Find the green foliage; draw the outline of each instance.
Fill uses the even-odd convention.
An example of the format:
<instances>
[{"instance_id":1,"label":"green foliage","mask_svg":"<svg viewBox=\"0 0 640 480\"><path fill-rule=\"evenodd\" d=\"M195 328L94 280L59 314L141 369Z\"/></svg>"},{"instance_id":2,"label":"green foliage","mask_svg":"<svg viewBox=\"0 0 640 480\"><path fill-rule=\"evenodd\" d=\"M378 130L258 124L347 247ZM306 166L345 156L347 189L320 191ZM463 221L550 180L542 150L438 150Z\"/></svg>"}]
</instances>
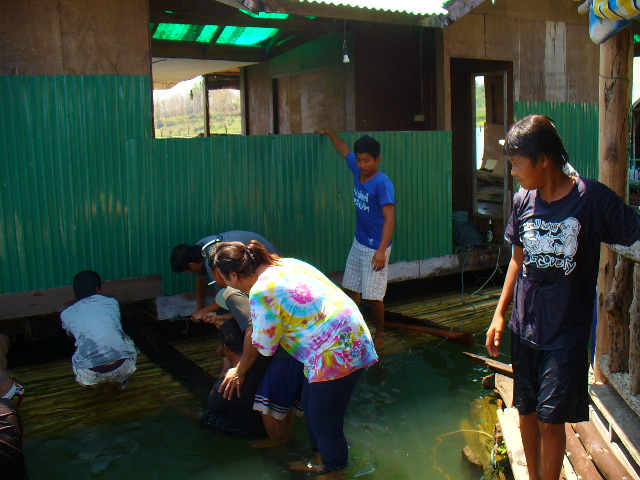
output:
<instances>
[{"instance_id":1,"label":"green foliage","mask_svg":"<svg viewBox=\"0 0 640 480\"><path fill-rule=\"evenodd\" d=\"M204 136L205 130L204 107L204 86L196 79L189 90L181 89L176 89L175 93L159 95L154 100L154 109L155 131L156 138ZM242 123L240 97L239 91L235 90L224 89L209 91L210 134L242 134Z\"/></svg>"}]
</instances>

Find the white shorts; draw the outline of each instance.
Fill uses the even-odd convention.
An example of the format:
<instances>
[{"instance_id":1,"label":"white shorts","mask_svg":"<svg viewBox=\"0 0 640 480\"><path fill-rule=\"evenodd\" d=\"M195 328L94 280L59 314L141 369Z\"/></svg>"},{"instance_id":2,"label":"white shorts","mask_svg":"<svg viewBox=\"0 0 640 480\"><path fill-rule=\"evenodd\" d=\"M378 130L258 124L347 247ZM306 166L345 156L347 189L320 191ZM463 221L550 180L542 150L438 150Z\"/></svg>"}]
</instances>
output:
<instances>
[{"instance_id":1,"label":"white shorts","mask_svg":"<svg viewBox=\"0 0 640 480\"><path fill-rule=\"evenodd\" d=\"M343 278L342 286L346 289L363 294L362 298L366 300L374 300L383 301L386 292L388 273L388 267L391 250L390 245L386 250L386 260L385 267L379 271L374 271L372 263L373 257L376 251L359 243L354 239L347 261Z\"/></svg>"},{"instance_id":2,"label":"white shorts","mask_svg":"<svg viewBox=\"0 0 640 480\"><path fill-rule=\"evenodd\" d=\"M76 377L76 381L83 386L95 386L99 384L112 383L116 383L123 386L130 375L136 371L136 358L127 358L121 366L110 372L100 373L89 369L72 367Z\"/></svg>"}]
</instances>

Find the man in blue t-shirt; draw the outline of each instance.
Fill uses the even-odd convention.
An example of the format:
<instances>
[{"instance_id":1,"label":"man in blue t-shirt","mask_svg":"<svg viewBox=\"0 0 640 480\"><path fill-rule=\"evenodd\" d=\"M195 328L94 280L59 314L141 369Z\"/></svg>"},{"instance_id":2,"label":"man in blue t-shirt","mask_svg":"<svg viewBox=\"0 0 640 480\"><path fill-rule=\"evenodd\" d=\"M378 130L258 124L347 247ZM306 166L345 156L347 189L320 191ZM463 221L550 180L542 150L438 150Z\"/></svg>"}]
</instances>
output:
<instances>
[{"instance_id":1,"label":"man in blue t-shirt","mask_svg":"<svg viewBox=\"0 0 640 480\"><path fill-rule=\"evenodd\" d=\"M384 305L383 301L386 291L389 259L391 251L391 239L395 225L395 197L393 181L379 169L380 160L380 144L372 137L365 135L355 142L353 152L343 140L330 130L320 129L315 132L329 136L335 148L345 159L354 176L354 201L356 208L356 231L345 269L342 286L357 305L363 299L367 300L371 307L371 314L375 329L375 344L378 349L382 347L384 336Z\"/></svg>"}]
</instances>

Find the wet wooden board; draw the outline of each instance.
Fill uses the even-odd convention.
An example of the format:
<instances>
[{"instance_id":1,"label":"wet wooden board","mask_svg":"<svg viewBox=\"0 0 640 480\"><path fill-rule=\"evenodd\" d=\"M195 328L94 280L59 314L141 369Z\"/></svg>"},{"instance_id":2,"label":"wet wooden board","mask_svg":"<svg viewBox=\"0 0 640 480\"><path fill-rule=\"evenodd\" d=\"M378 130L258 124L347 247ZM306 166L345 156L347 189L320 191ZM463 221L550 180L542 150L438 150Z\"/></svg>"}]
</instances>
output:
<instances>
[{"instance_id":1,"label":"wet wooden board","mask_svg":"<svg viewBox=\"0 0 640 480\"><path fill-rule=\"evenodd\" d=\"M478 355L467 352L463 352L465 356L474 362L483 365L492 370L496 372L507 376L513 378L513 370L512 366L496 360Z\"/></svg>"},{"instance_id":2,"label":"wet wooden board","mask_svg":"<svg viewBox=\"0 0 640 480\"><path fill-rule=\"evenodd\" d=\"M610 384L591 384L590 389L591 399L600 412L609 423L611 429L626 448L636 463L640 465L640 420L616 392Z\"/></svg>"},{"instance_id":3,"label":"wet wooden board","mask_svg":"<svg viewBox=\"0 0 640 480\"><path fill-rule=\"evenodd\" d=\"M498 417L502 430L507 448L512 472L515 480L522 480L529 479L519 425L519 418L518 411L513 408L507 408L503 410L498 410Z\"/></svg>"}]
</instances>

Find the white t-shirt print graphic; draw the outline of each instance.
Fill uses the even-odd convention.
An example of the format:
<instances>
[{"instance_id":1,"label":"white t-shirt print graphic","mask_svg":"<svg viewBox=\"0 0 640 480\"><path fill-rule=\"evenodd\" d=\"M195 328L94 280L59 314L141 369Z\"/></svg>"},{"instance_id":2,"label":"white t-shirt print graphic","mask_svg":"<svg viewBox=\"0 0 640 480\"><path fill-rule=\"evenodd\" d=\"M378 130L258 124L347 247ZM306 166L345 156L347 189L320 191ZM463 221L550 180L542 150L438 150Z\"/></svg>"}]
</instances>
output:
<instances>
[{"instance_id":1,"label":"white t-shirt print graphic","mask_svg":"<svg viewBox=\"0 0 640 480\"><path fill-rule=\"evenodd\" d=\"M565 275L569 275L575 267L574 257L578 249L578 236L581 226L578 220L572 216L560 222L548 222L538 219L526 221L523 225L521 240L525 251L525 265L534 265L538 268L549 268L553 267L563 269Z\"/></svg>"}]
</instances>

